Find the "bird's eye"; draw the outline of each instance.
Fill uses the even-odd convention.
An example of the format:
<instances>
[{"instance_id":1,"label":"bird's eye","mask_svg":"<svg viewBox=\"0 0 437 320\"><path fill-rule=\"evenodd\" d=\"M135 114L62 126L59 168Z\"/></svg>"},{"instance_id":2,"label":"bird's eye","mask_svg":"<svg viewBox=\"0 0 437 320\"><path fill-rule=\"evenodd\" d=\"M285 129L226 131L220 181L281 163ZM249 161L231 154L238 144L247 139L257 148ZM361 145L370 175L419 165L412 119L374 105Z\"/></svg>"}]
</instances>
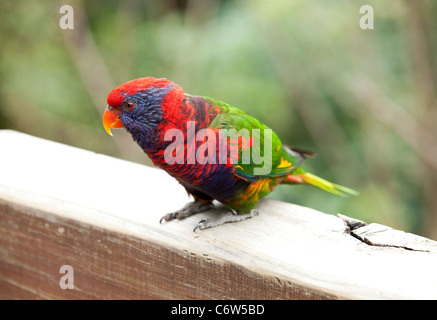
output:
<instances>
[{"instance_id":1,"label":"bird's eye","mask_svg":"<svg viewBox=\"0 0 437 320\"><path fill-rule=\"evenodd\" d=\"M129 101L125 103L125 106L126 110L132 110L135 106L135 104L133 102Z\"/></svg>"}]
</instances>

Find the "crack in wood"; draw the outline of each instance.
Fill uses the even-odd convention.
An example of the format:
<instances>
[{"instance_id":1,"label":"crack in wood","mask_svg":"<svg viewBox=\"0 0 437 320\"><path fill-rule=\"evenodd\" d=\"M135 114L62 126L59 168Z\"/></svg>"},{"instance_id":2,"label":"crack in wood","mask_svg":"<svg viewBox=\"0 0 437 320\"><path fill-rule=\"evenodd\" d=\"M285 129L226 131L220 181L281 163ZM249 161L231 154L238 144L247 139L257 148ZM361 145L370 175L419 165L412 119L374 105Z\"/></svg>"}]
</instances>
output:
<instances>
[{"instance_id":1,"label":"crack in wood","mask_svg":"<svg viewBox=\"0 0 437 320\"><path fill-rule=\"evenodd\" d=\"M337 214L338 217L344 221L345 227L345 232L353 237L366 244L370 246L379 247L385 247L398 248L411 251L424 252L431 252L425 249L414 248L410 246L391 243L387 243L377 242L370 240L369 237L382 235L383 238L385 235L387 240L395 241L399 242L403 240L404 242L408 242L408 234L404 232L395 234L391 234L394 232L400 232L389 227L383 226L376 224L368 224L360 220L351 218L340 214ZM371 229L374 227L380 229ZM363 228L367 228L364 231ZM384 227L382 229L379 227Z\"/></svg>"}]
</instances>

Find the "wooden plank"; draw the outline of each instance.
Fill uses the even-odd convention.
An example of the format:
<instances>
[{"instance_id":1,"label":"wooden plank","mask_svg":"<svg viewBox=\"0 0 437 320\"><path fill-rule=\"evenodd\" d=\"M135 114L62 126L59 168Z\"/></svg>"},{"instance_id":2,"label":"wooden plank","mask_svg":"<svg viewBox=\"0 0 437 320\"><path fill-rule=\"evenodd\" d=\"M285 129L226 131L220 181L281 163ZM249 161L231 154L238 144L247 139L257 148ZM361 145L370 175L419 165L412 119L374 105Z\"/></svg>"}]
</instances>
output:
<instances>
[{"instance_id":1,"label":"wooden plank","mask_svg":"<svg viewBox=\"0 0 437 320\"><path fill-rule=\"evenodd\" d=\"M159 217L181 206L188 200L185 191L163 171L7 130L0 130L0 298L83 299L141 298L186 299L394 299L402 298L437 299L437 242L409 234L399 231L379 226L375 234L367 224L353 224L351 218L329 215L307 208L271 200L262 201L259 207L260 215L252 219L192 233L193 226L204 217L214 215L213 211L170 223L159 224ZM62 289L59 284L62 274L58 271L65 264L74 269L74 289ZM380 235L391 233L389 237L365 241L372 235Z\"/></svg>"}]
</instances>

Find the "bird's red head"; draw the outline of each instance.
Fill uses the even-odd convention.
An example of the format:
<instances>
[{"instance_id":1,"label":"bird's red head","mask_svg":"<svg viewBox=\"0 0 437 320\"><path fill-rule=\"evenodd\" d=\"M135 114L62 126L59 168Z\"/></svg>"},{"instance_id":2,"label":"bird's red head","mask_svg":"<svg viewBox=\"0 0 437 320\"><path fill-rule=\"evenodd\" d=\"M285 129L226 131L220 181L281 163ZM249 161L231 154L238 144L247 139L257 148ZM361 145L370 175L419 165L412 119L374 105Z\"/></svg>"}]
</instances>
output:
<instances>
[{"instance_id":1,"label":"bird's red head","mask_svg":"<svg viewBox=\"0 0 437 320\"><path fill-rule=\"evenodd\" d=\"M164 117L163 106L170 106L179 105L183 99L184 92L183 89L167 79L161 78L146 77L129 81L117 87L111 91L107 98L107 107L103 115L103 124L106 131L111 135L110 128L121 128L125 127L130 131L128 126L139 119L146 122L148 118L152 122L156 122L159 120L153 118L159 114Z\"/></svg>"}]
</instances>

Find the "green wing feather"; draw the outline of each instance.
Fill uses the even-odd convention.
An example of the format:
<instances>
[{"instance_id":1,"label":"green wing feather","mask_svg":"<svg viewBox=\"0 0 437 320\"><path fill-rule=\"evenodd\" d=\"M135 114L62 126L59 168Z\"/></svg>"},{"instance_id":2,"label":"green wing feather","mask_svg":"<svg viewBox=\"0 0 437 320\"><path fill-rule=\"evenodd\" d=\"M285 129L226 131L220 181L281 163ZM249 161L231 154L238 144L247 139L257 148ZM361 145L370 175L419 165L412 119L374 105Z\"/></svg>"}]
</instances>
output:
<instances>
[{"instance_id":1,"label":"green wing feather","mask_svg":"<svg viewBox=\"0 0 437 320\"><path fill-rule=\"evenodd\" d=\"M241 110L223 102L207 97L203 97L212 102L214 106L218 106L221 110L210 124L208 128L221 129L227 129L221 131L222 135L227 132L228 134L232 129L244 138L244 133L248 133L250 138L256 133L255 128L259 134L259 146L251 140L253 144L249 143L230 141L230 143L238 143L238 163L234 164L236 169L235 171L236 175L243 179L253 182L262 178L282 176L286 175L296 168L300 162L299 155L283 144L275 132L255 118ZM269 142L265 140L265 136L269 134L266 130L270 130L271 134L271 146L264 144ZM255 168L263 168L263 167L272 169L260 174ZM246 157L249 153L250 158ZM260 162L261 158L265 161ZM266 150L266 155L263 151Z\"/></svg>"}]
</instances>

